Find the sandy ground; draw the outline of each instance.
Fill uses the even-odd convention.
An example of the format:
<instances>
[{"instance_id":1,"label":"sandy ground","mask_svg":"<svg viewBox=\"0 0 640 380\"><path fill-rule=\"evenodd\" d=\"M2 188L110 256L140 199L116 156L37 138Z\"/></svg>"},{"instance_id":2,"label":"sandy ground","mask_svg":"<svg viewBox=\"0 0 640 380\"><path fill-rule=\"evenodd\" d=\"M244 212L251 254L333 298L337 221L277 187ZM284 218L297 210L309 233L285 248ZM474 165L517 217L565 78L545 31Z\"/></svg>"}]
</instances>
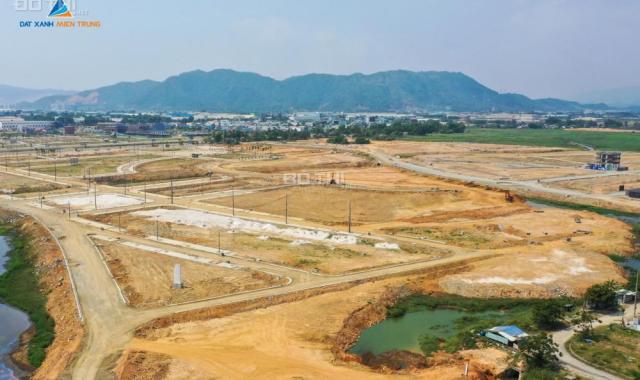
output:
<instances>
[{"instance_id":1,"label":"sandy ground","mask_svg":"<svg viewBox=\"0 0 640 380\"><path fill-rule=\"evenodd\" d=\"M438 190L419 192L412 192L408 191L398 192L389 190L383 191L374 191L342 188L334 186L299 186L240 195L235 197L235 207L278 215L283 215L285 211L285 201L290 216L296 217L329 225L346 225L348 220L350 202L352 213L352 224L357 225L367 223L378 223L421 215L444 205L448 206L465 200L464 194L459 194L454 191ZM231 207L232 201L231 197L211 199L210 203Z\"/></svg>"},{"instance_id":2,"label":"sandy ground","mask_svg":"<svg viewBox=\"0 0 640 380\"><path fill-rule=\"evenodd\" d=\"M161 255L111 242L97 240L96 243L104 255L112 273L119 283L131 305L138 307L149 307L193 301L250 290L265 288L284 283L285 280L263 273L241 268L230 269L217 265L206 265ZM171 287L173 279L173 272L175 264L180 264L184 288L175 290Z\"/></svg>"},{"instance_id":3,"label":"sandy ground","mask_svg":"<svg viewBox=\"0 0 640 380\"><path fill-rule=\"evenodd\" d=\"M61 185L50 182L29 178L0 172L0 192L10 194L8 193L18 194L40 192L48 192L64 188Z\"/></svg>"},{"instance_id":4,"label":"sandy ground","mask_svg":"<svg viewBox=\"0 0 640 380\"><path fill-rule=\"evenodd\" d=\"M344 321L355 310L374 301L385 292L388 286L407 284L407 279L394 279L360 285L347 290L323 294L308 299L204 321L180 323L154 331L146 338L136 338L129 344L128 351L140 351L173 358L168 364L167 378L176 378L169 374L197 373L204 378L245 379L250 378L287 379L394 379L398 378L433 379L460 379L464 363L460 360L451 360L433 367L401 375L378 373L355 362L336 360L331 352L336 337L343 327ZM483 356L479 351L465 354L472 358L472 373L475 364L484 365L483 361L500 353L488 352ZM428 288L427 281L414 279L414 287Z\"/></svg>"},{"instance_id":5,"label":"sandy ground","mask_svg":"<svg viewBox=\"0 0 640 380\"><path fill-rule=\"evenodd\" d=\"M67 196L51 198L46 201L58 206L70 206L72 210L93 210L97 204L97 209L107 209L125 206L140 205L144 203L144 200L136 197L126 196L118 194L98 194L97 197L92 193L86 193L82 194L70 195Z\"/></svg>"},{"instance_id":6,"label":"sandy ground","mask_svg":"<svg viewBox=\"0 0 640 380\"><path fill-rule=\"evenodd\" d=\"M534 180L559 177L598 174L591 170L583 169L586 164L595 160L595 152L557 148L533 147L489 144L455 143L430 143L395 141L391 142L376 142L369 147L360 149L380 149L389 154L396 155L422 165L463 174L481 176L494 179L527 180ZM640 154L635 152L625 152L622 157L623 165L628 166L632 169L640 167Z\"/></svg>"},{"instance_id":7,"label":"sandy ground","mask_svg":"<svg viewBox=\"0 0 640 380\"><path fill-rule=\"evenodd\" d=\"M626 190L637 188L640 188L640 175L617 175L615 176L607 176L585 179L561 181L552 183L551 186L554 187L570 189L595 194L608 194L618 192L620 185L624 185Z\"/></svg>"},{"instance_id":8,"label":"sandy ground","mask_svg":"<svg viewBox=\"0 0 640 380\"><path fill-rule=\"evenodd\" d=\"M400 242L390 237L384 240L374 240L340 232L331 232L309 228L294 227L271 223L246 220L197 210L169 208L153 208L145 210L116 214L84 215L84 217L115 226L119 224L130 233L139 236L156 236L156 217L158 221L158 234L163 237L217 248L219 238L222 249L229 250L237 255L300 268L328 273L342 273L398 263L429 259L447 254L442 250L418 244Z\"/></svg>"},{"instance_id":9,"label":"sandy ground","mask_svg":"<svg viewBox=\"0 0 640 380\"><path fill-rule=\"evenodd\" d=\"M549 248L543 249L538 252L523 253L492 259L473 265L473 269L468 273L453 275L441 280L441 285L445 291L456 294L473 297L531 297L546 296L550 297L565 296L580 296L589 286L611 280L621 283L625 281L618 266L607 257L599 254L593 253L571 251Z\"/></svg>"}]
</instances>

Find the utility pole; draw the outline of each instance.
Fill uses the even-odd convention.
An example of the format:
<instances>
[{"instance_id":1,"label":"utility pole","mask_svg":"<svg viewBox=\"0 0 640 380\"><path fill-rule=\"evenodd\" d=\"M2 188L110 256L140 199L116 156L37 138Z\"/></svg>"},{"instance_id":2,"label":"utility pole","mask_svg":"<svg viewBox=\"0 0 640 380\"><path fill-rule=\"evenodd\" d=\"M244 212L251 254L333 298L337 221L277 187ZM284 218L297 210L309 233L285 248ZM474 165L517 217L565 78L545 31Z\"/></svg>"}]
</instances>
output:
<instances>
[{"instance_id":1,"label":"utility pole","mask_svg":"<svg viewBox=\"0 0 640 380\"><path fill-rule=\"evenodd\" d=\"M352 231L352 212L351 199L348 204L348 232L351 233Z\"/></svg>"},{"instance_id":2,"label":"utility pole","mask_svg":"<svg viewBox=\"0 0 640 380\"><path fill-rule=\"evenodd\" d=\"M287 226L288 222L288 194L285 194L285 223Z\"/></svg>"},{"instance_id":3,"label":"utility pole","mask_svg":"<svg viewBox=\"0 0 640 380\"><path fill-rule=\"evenodd\" d=\"M635 295L634 298L634 311L633 318L637 326L639 325L637 317L637 311L638 291L638 285L640 273L640 270L637 270L636 273Z\"/></svg>"},{"instance_id":4,"label":"utility pole","mask_svg":"<svg viewBox=\"0 0 640 380\"><path fill-rule=\"evenodd\" d=\"M173 182L172 178L170 182L171 186L171 203L173 206L174 202L174 191Z\"/></svg>"},{"instance_id":5,"label":"utility pole","mask_svg":"<svg viewBox=\"0 0 640 380\"><path fill-rule=\"evenodd\" d=\"M71 211L70 202L68 202L68 219L71 220Z\"/></svg>"},{"instance_id":6,"label":"utility pole","mask_svg":"<svg viewBox=\"0 0 640 380\"><path fill-rule=\"evenodd\" d=\"M98 208L97 201L97 181L94 185L94 202L95 210L99 209Z\"/></svg>"}]
</instances>

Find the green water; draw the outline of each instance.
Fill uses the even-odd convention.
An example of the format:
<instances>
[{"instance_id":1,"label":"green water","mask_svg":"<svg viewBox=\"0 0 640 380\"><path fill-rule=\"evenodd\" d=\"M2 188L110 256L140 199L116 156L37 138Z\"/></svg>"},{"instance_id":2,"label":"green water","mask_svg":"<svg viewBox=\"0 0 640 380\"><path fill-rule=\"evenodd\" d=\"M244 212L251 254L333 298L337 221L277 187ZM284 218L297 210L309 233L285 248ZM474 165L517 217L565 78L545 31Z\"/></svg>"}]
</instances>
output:
<instances>
[{"instance_id":1,"label":"green water","mask_svg":"<svg viewBox=\"0 0 640 380\"><path fill-rule=\"evenodd\" d=\"M359 355L370 352L376 355L393 350L403 350L421 353L418 343L418 339L421 335L426 334L445 339L455 335L459 332L455 325L456 321L463 317L476 316L485 316L492 313L475 313L443 309L436 310L425 310L408 313L399 318L389 318L370 328L363 331L358 341L349 351Z\"/></svg>"}]
</instances>

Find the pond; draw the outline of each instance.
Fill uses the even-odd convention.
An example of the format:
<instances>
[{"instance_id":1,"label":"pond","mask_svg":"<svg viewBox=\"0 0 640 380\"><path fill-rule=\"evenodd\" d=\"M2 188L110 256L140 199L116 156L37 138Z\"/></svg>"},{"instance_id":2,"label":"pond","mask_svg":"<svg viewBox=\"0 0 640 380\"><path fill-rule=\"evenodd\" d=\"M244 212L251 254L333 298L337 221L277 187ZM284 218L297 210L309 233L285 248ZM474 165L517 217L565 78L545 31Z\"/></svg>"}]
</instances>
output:
<instances>
[{"instance_id":1,"label":"pond","mask_svg":"<svg viewBox=\"0 0 640 380\"><path fill-rule=\"evenodd\" d=\"M0 380L8 380L17 378L19 372L11 362L9 355L18 342L20 335L29 328L30 324L28 316L24 313L16 309L0 303ZM0 235L0 274L5 273L5 266L8 259L7 255L10 249L10 247L6 237Z\"/></svg>"},{"instance_id":2,"label":"pond","mask_svg":"<svg viewBox=\"0 0 640 380\"><path fill-rule=\"evenodd\" d=\"M360 355L370 352L376 355L393 350L402 350L421 353L418 341L420 336L426 334L445 339L454 336L458 332L455 327L455 322L461 318L472 316L485 316L493 313L489 312L476 313L445 309L435 309L410 312L399 318L388 318L376 325L363 331L358 341L348 352Z\"/></svg>"}]
</instances>

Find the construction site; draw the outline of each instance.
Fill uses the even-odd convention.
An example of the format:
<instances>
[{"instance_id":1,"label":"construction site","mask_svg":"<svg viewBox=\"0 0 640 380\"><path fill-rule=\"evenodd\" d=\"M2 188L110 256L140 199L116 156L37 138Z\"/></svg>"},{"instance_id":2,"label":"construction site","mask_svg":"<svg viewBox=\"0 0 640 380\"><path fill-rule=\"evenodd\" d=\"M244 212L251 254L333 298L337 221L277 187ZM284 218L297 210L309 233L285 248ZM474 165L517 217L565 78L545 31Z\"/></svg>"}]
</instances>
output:
<instances>
[{"instance_id":1,"label":"construction site","mask_svg":"<svg viewBox=\"0 0 640 380\"><path fill-rule=\"evenodd\" d=\"M624 152L625 172L586 170L595 153L578 150L452 143L376 142L366 146L338 147L319 140L287 144L247 143L234 146L175 142L93 147L74 143L43 155L39 151L0 152L0 177L3 181L2 208L32 216L48 227L67 256L79 301L77 306L87 320L106 313L115 316L86 324L95 343L73 348L77 359L64 370L74 378L168 379L187 378L389 378L458 379L463 363L471 362L470 373L494 375L508 367L505 352L486 346L434 358L430 365L403 370L373 368L348 351L362 331L384 320L387 308L401 295L433 292L475 298L540 298L581 296L589 286L609 280L624 282L621 269L607 255L632 255L634 247L631 226L622 221L592 212L532 204L525 198L532 193L550 199L576 199L595 204L610 204L630 212L640 209L640 204L619 190L619 185L638 186L640 154Z\"/></svg>"}]
</instances>

